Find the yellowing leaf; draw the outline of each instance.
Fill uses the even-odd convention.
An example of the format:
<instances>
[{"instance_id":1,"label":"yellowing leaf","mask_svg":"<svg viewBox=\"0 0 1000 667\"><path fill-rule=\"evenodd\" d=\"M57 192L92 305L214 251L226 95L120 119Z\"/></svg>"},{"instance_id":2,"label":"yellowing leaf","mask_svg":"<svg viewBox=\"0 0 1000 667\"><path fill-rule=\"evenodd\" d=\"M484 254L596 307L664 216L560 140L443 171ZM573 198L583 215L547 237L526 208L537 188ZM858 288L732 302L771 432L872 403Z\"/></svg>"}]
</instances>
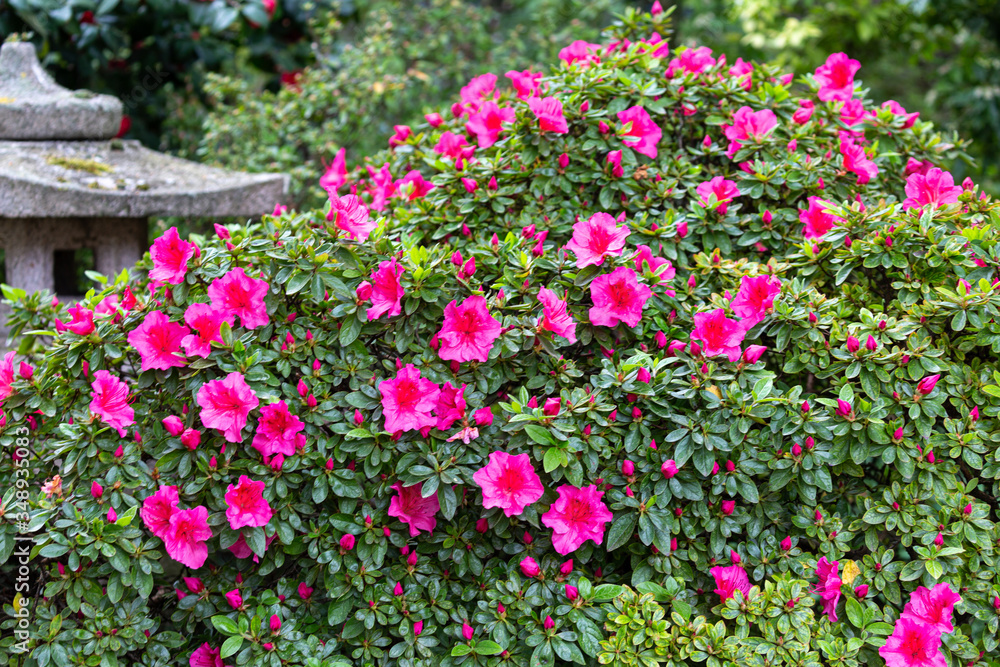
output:
<instances>
[{"instance_id":1,"label":"yellowing leaf","mask_svg":"<svg viewBox=\"0 0 1000 667\"><path fill-rule=\"evenodd\" d=\"M844 567L841 577L842 582L847 586L851 586L853 582L860 573L861 572L859 567L853 560L841 561Z\"/></svg>"}]
</instances>

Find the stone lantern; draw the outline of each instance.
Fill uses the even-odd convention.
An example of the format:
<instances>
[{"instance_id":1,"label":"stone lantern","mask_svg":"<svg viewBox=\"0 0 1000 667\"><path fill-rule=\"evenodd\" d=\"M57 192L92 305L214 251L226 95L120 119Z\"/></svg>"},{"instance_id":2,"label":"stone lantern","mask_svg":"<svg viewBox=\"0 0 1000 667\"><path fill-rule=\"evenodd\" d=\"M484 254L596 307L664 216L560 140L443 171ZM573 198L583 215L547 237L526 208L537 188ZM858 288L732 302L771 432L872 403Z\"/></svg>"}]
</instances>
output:
<instances>
[{"instance_id":1,"label":"stone lantern","mask_svg":"<svg viewBox=\"0 0 1000 667\"><path fill-rule=\"evenodd\" d=\"M213 217L243 216L254 217L271 212L288 189L288 176L281 174L247 174L210 167L149 150L136 141L114 139L121 126L123 104L115 97L62 88L41 68L32 43L10 42L0 47L0 246L5 252L5 284L31 292L45 289L61 297L78 294L77 277L82 269L93 269L110 277L135 264L148 248L148 218L152 216ZM91 259L91 266L80 266L81 259Z\"/></svg>"}]
</instances>

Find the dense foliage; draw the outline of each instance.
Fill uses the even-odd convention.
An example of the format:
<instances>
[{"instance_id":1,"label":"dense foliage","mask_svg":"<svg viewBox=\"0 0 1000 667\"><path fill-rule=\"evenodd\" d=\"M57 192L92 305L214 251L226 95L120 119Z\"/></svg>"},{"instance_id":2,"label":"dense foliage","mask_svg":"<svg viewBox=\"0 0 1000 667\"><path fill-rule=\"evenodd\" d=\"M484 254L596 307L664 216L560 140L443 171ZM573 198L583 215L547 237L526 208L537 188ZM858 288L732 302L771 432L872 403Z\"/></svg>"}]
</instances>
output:
<instances>
[{"instance_id":1,"label":"dense foliage","mask_svg":"<svg viewBox=\"0 0 1000 667\"><path fill-rule=\"evenodd\" d=\"M243 76L215 76L209 81L214 110L205 118L204 137L198 150L199 159L248 171L282 171L292 176L292 191L288 203L321 205L323 192L315 189L315 173L331 163L342 149L352 162L385 147L385 139L394 125L420 122L423 113L445 104L476 74L524 69L553 61L559 49L577 39L593 41L610 18L627 6L624 0L521 0L499 3L443 0L415 3L398 0L374 0L366 4L363 17L353 24L340 21L319 22L313 27L317 38L317 61L303 70L294 85L271 92Z\"/></svg>"},{"instance_id":2,"label":"dense foliage","mask_svg":"<svg viewBox=\"0 0 1000 667\"><path fill-rule=\"evenodd\" d=\"M32 536L29 663L41 665L500 665L549 664L870 665L989 664L998 646L997 508L1000 320L1000 212L993 200L940 170L956 150L926 122L865 97L850 60L833 55L820 71L792 78L771 65L728 62L703 50L666 48L664 15L628 13L597 45L573 44L550 75L514 77L521 97L503 80L477 79L462 91L460 106L416 127L397 129L388 148L356 170L326 174L327 209L280 213L248 228L220 228L213 238L164 236L139 266L102 285L74 307L12 292L22 347L0 364L4 443L2 553L6 562L21 535ZM25 600L4 600L8 632Z\"/></svg>"}]
</instances>

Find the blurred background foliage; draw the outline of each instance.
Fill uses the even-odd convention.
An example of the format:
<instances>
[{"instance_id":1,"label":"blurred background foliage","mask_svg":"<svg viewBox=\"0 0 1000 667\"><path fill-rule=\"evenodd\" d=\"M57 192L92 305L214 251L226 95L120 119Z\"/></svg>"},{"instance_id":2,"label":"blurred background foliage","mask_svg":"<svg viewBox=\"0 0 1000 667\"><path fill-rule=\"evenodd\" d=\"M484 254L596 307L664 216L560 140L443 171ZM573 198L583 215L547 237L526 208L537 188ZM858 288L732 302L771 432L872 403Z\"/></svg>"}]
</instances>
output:
<instances>
[{"instance_id":1,"label":"blurred background foliage","mask_svg":"<svg viewBox=\"0 0 1000 667\"><path fill-rule=\"evenodd\" d=\"M251 171L277 170L293 174L293 191L287 203L302 206L319 202L316 179L340 148L346 148L349 165L382 147L394 124L419 124L427 111L447 112L462 85L478 73L493 72L505 86L504 72L555 62L558 50L576 39L596 40L601 25L629 5L645 7L649 0L183 0L0 0L0 33L31 32L46 65L63 85L115 94L125 100L131 123L128 135L154 147L215 164ZM974 140L969 155L975 163L951 165L958 178L970 175L987 189L1000 193L1000 3L984 0L660 0L664 7L674 6L675 42L706 45L730 58L777 61L796 73L812 72L832 52L843 51L863 64L859 75L875 100L895 99L910 110Z\"/></svg>"}]
</instances>

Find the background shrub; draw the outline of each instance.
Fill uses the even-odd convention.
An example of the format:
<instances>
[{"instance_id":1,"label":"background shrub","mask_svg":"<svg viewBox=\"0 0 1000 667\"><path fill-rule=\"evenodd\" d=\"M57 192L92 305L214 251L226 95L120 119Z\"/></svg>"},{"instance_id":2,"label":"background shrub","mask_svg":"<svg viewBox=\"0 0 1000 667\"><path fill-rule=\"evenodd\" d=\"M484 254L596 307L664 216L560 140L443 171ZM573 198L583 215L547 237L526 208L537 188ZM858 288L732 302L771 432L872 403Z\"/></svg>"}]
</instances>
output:
<instances>
[{"instance_id":1,"label":"background shrub","mask_svg":"<svg viewBox=\"0 0 1000 667\"><path fill-rule=\"evenodd\" d=\"M772 65L735 66L710 55L638 42L665 32L665 16L630 13L603 37L600 55L560 65L541 80L543 94L562 102L565 133L552 106L519 99L502 79L496 89L498 107L512 110L494 142L476 117L490 102L465 91L462 117L414 127L345 178L372 216L368 222L352 198L331 196L332 211L290 212L194 241L197 251L170 234L141 265L94 290L71 313L44 294L21 298L14 316L23 345L0 366L6 448L30 440L21 463L4 456L3 560L11 554L22 512L33 542L32 658L39 664L183 664L221 649L227 664L811 664L873 664L915 590L944 583L961 597L940 651L954 664L979 661L997 648L996 508L1000 406L996 204L969 183L929 204L917 185L935 178L959 145L924 123L853 92L845 122L844 101L820 101L816 75L788 78ZM525 457L542 482L521 513L486 507L480 472L496 452ZM181 551L141 506L163 485L177 486L179 516L207 521L206 561ZM400 422L387 382L414 374L465 399L442 399L423 432ZM593 535L569 553L553 512L572 487L602 493ZM200 311L233 316L203 357L169 334L151 346L143 332L180 328ZM249 525L234 530L227 490L245 477L263 484L270 517L257 506ZM456 306L488 309L473 360L453 333ZM595 264L581 266L591 247L581 233L590 220L629 232ZM254 441L280 424L278 400L303 424L304 443L290 430L282 445ZM705 316L729 319L731 358L703 329ZM713 567L748 575L740 592L719 597ZM401 489L417 486L435 510L404 512L398 506ZM464 137L476 150L453 158L436 151L445 131ZM780 286L772 303L747 301L746 281ZM661 138L636 143L644 121L636 106L648 113ZM246 425L217 415L228 405L247 407ZM25 510L15 505L18 471L29 480ZM610 295L600 287L623 274L637 282ZM209 401L226 377L240 399ZM615 301L644 302L615 324ZM553 310L552 297L565 301L574 329ZM249 294L222 289L236 280Z\"/></svg>"}]
</instances>

